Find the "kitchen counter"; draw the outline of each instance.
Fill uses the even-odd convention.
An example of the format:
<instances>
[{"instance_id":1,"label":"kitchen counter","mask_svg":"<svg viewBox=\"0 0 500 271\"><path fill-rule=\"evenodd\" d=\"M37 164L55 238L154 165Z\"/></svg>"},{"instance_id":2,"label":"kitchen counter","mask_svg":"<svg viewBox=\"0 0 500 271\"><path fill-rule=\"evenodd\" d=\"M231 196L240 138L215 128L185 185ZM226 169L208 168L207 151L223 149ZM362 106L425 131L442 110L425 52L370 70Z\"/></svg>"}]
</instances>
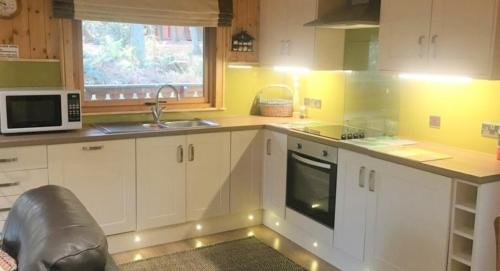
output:
<instances>
[{"instance_id":1,"label":"kitchen counter","mask_svg":"<svg viewBox=\"0 0 500 271\"><path fill-rule=\"evenodd\" d=\"M367 155L376 158L445 176L464 180L478 184L500 181L500 163L494 155L463 149L431 143L418 142L410 147L448 155L453 158L425 162L421 162L397 156L381 151L372 149L345 141L339 141L309 134L290 129L288 123L303 123L304 120L285 118L249 117L230 117L211 119L221 125L217 127L177 130L164 130L118 134L106 134L94 127L88 127L82 130L65 132L17 135L0 135L0 148L39 145L47 145L108 140L176 135L242 130L265 128L301 138ZM398 147L403 149L406 147Z\"/></svg>"}]
</instances>

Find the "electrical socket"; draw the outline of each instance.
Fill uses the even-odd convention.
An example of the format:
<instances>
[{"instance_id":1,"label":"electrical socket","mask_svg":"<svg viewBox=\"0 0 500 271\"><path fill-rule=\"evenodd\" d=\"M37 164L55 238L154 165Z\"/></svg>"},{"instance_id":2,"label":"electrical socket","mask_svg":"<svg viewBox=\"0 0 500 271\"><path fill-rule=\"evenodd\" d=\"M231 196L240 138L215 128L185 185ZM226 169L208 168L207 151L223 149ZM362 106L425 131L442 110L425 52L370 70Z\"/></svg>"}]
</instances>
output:
<instances>
[{"instance_id":1,"label":"electrical socket","mask_svg":"<svg viewBox=\"0 0 500 271\"><path fill-rule=\"evenodd\" d=\"M322 101L320 99L308 98L304 98L304 104L305 106L310 108L321 109L322 105Z\"/></svg>"},{"instance_id":2,"label":"electrical socket","mask_svg":"<svg viewBox=\"0 0 500 271\"><path fill-rule=\"evenodd\" d=\"M498 138L499 138L500 128L500 124L498 123L493 123L483 122L482 124L481 133L483 137Z\"/></svg>"},{"instance_id":3,"label":"electrical socket","mask_svg":"<svg viewBox=\"0 0 500 271\"><path fill-rule=\"evenodd\" d=\"M431 128L440 129L441 125L441 118L440 116L432 115L430 116L429 117L429 127Z\"/></svg>"}]
</instances>

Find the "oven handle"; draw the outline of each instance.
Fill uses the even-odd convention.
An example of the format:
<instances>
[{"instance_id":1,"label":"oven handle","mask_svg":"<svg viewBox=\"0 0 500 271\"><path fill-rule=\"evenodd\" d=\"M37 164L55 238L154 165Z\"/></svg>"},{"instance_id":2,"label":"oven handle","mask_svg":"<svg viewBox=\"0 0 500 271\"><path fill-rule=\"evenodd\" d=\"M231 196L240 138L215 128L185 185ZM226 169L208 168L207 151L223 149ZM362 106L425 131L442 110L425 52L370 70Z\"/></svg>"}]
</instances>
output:
<instances>
[{"instance_id":1,"label":"oven handle","mask_svg":"<svg viewBox=\"0 0 500 271\"><path fill-rule=\"evenodd\" d=\"M298 155L294 153L292 153L292 158L296 159L296 160L308 165L317 167L325 169L331 169L331 165L329 164L319 162L308 159Z\"/></svg>"}]
</instances>

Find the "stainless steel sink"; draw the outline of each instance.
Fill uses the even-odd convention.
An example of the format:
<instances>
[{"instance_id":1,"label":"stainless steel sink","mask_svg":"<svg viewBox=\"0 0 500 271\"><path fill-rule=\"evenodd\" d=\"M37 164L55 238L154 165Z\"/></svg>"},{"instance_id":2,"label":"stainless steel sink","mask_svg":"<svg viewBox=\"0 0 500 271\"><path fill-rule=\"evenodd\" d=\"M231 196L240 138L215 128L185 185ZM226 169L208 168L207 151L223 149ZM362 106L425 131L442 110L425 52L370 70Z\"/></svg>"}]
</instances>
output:
<instances>
[{"instance_id":1,"label":"stainless steel sink","mask_svg":"<svg viewBox=\"0 0 500 271\"><path fill-rule=\"evenodd\" d=\"M219 125L216 123L211 121L199 119L192 119L188 120L175 120L157 124L158 123L137 123L133 122L117 123L106 123L96 124L93 126L97 128L108 134L130 133L137 132L147 132L165 130L175 130L190 129L203 128L216 127Z\"/></svg>"},{"instance_id":2,"label":"stainless steel sink","mask_svg":"<svg viewBox=\"0 0 500 271\"><path fill-rule=\"evenodd\" d=\"M214 127L218 126L218 124L214 122L206 120L196 119L192 119L194 120L180 120L164 122L163 125L168 129L182 129L191 128L210 127Z\"/></svg>"}]
</instances>

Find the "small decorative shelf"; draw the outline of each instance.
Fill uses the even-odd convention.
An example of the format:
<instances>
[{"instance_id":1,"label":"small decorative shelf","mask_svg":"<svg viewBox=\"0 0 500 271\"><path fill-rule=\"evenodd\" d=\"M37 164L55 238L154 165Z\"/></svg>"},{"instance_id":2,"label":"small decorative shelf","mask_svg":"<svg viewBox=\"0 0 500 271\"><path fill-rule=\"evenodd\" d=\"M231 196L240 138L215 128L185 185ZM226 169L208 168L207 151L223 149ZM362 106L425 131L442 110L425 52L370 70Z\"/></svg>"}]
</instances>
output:
<instances>
[{"instance_id":1,"label":"small decorative shelf","mask_svg":"<svg viewBox=\"0 0 500 271\"><path fill-rule=\"evenodd\" d=\"M476 213L476 206L478 191L478 186L474 184L457 180L454 186L454 205L452 219L452 229L450 239L449 271L470 271L472 266L472 257L473 253Z\"/></svg>"}]
</instances>

